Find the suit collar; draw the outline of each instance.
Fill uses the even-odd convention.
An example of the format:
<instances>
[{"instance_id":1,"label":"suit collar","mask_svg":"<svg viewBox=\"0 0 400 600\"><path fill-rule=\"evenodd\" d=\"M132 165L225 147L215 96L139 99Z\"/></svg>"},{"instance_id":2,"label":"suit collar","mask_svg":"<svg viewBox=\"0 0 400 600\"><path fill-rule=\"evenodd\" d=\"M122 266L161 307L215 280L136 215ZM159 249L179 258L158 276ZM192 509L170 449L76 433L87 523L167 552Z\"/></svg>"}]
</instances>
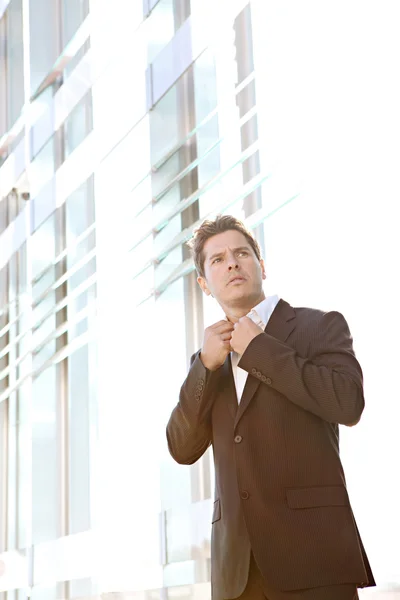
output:
<instances>
[{"instance_id":1,"label":"suit collar","mask_svg":"<svg viewBox=\"0 0 400 600\"><path fill-rule=\"evenodd\" d=\"M296 322L296 314L294 308L284 300L280 299L276 306L276 307L271 316L264 332L285 343L295 326Z\"/></svg>"},{"instance_id":2,"label":"suit collar","mask_svg":"<svg viewBox=\"0 0 400 600\"><path fill-rule=\"evenodd\" d=\"M280 299L274 311L271 316L265 329L265 333L285 343L294 329L296 324L296 315L294 309L285 301ZM242 397L235 416L235 428L251 401L260 384L260 380L249 374L243 392Z\"/></svg>"}]
</instances>

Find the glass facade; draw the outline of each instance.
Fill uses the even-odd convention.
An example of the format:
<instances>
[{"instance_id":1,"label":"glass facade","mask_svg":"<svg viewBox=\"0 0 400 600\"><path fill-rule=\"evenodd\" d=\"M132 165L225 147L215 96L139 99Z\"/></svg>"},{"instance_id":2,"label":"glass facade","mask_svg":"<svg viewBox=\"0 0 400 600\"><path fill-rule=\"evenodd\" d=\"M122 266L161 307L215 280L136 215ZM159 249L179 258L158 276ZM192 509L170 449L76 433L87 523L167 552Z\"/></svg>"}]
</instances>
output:
<instances>
[{"instance_id":1,"label":"glass facade","mask_svg":"<svg viewBox=\"0 0 400 600\"><path fill-rule=\"evenodd\" d=\"M65 600L120 593L140 600L210 598L210 542L214 479L212 452L207 452L194 466L175 465L166 448L165 427L187 370L191 354L200 347L204 328L222 317L218 306L200 293L186 242L202 219L221 213L236 215L254 229L267 261L267 293L277 293L293 304L343 311L347 318L365 374L367 409L358 428L342 431L342 453L358 523L379 587L360 593L360 597L400 597L399 518L400 490L396 474L400 451L397 426L400 410L396 396L399 328L395 314L399 245L397 210L398 184L399 91L394 78L400 53L394 8L334 6L288 2L287 9L258 0L113 0L0 0L0 600Z\"/></svg>"}]
</instances>

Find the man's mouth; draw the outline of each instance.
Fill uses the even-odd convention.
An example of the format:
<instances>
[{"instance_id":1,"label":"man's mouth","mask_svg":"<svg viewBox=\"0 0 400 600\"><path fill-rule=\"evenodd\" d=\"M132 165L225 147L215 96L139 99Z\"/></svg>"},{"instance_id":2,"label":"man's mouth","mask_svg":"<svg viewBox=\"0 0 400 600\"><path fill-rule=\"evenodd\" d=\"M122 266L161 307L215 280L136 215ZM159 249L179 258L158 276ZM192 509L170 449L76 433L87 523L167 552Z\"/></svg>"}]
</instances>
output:
<instances>
[{"instance_id":1,"label":"man's mouth","mask_svg":"<svg viewBox=\"0 0 400 600\"><path fill-rule=\"evenodd\" d=\"M241 276L237 276L233 278L228 282L228 285L233 283L237 283L244 282L245 280L245 278Z\"/></svg>"}]
</instances>

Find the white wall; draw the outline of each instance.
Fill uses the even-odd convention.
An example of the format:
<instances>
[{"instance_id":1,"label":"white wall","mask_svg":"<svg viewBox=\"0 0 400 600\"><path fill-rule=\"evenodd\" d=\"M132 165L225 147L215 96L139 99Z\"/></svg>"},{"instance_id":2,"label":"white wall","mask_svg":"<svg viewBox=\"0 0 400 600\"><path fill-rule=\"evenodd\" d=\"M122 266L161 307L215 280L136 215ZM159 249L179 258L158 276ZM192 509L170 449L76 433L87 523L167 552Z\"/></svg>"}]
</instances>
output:
<instances>
[{"instance_id":1,"label":"white wall","mask_svg":"<svg viewBox=\"0 0 400 600\"><path fill-rule=\"evenodd\" d=\"M276 291L293 304L343 311L353 333L356 351L365 373L366 409L361 423L355 428L342 430L342 451L354 510L379 586L400 581L400 521L398 517L400 502L399 466L400 446L398 427L400 408L398 383L400 323L397 315L400 244L399 240L400 88L399 84L400 38L397 27L399 6L397 2L344 2L326 3L309 0L266 3L262 0L253 0L252 7L260 135L262 139L262 169L272 169L273 177L265 187L264 200L266 205L284 188L301 196L265 223L266 255L270 289Z\"/></svg>"}]
</instances>

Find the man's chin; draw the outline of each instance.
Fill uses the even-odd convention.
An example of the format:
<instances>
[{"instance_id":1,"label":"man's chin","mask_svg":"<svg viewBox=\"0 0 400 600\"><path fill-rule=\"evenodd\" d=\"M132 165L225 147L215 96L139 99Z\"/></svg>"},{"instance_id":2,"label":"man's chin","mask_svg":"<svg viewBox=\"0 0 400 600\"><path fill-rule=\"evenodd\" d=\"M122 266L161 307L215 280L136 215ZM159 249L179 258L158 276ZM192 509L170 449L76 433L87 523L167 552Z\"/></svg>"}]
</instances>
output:
<instances>
[{"instance_id":1,"label":"man's chin","mask_svg":"<svg viewBox=\"0 0 400 600\"><path fill-rule=\"evenodd\" d=\"M246 306L252 303L254 299L259 296L252 293L246 292L245 290L241 290L239 286L234 290L232 291L226 299L224 299L224 304L228 306L240 307L242 305Z\"/></svg>"}]
</instances>

